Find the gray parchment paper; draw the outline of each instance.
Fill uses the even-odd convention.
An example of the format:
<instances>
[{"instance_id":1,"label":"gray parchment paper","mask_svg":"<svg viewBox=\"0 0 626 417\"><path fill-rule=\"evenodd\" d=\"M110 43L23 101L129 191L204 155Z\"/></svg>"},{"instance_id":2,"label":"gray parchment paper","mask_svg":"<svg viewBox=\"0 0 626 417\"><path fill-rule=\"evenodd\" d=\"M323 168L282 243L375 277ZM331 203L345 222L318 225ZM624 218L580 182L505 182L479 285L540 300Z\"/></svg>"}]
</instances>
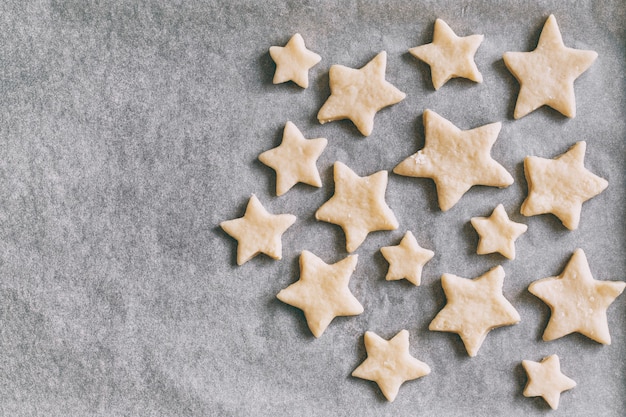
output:
<instances>
[{"instance_id":1,"label":"gray parchment paper","mask_svg":"<svg viewBox=\"0 0 626 417\"><path fill-rule=\"evenodd\" d=\"M534 416L550 411L544 401L521 396L526 379L520 360L559 354L563 372L579 384L562 396L558 416L623 416L625 404L626 296L619 297L608 312L613 344L605 347L577 334L547 343L540 340L550 309L525 289L532 280L559 274L575 248L585 249L595 279L625 280L625 82L626 8L623 1L262 1L3 0L0 9L0 416ZM344 236L338 226L314 221L314 211L333 194L332 164L339 159L361 175L389 169L424 145L422 113L428 107L464 130L500 120L504 125L491 153L516 180L508 189L473 187L449 213L438 209L433 181L390 175L386 199L401 224L397 231L372 233L358 250L359 261L349 287L366 309L361 316L335 319L320 339L312 338L301 311L277 301L276 292L299 279L298 254L306 248L330 263L346 257ZM502 62L502 52L534 50L545 19L555 13L566 46L597 51L600 58L576 82L577 117L570 120L545 107L515 122L512 117L519 86ZM491 331L476 358L469 358L456 334L428 332L428 324L445 303L439 277L444 271L472 279L500 263L506 271L504 294L521 314L521 324ZM568 232L553 215L524 218L518 210L527 192L522 160L529 154L553 159L579 140L587 141L586 167L611 183L605 192L584 204L580 229ZM328 70L333 63L359 68L384 49L388 54L387 79L408 95L404 101L377 114L373 135L364 139L348 120L320 126L315 115L329 94ZM432 367L432 375L404 384L395 402L387 403L374 383L349 377L364 357L363 333L369 329L388 339L403 328L410 332L412 354ZM485 81L481 84L456 79L434 92L428 66L409 55L407 49L431 41L435 18L442 17L458 35L485 34L475 59ZM307 138L326 137L330 144L317 162L325 186L319 189L300 184L280 198L275 196L275 173L256 159L260 152L278 146L286 120L292 120ZM294 213L299 220L283 235L283 259L277 262L262 255L239 267L235 265L236 242L219 228L219 222L241 216L253 192L271 213ZM471 216L487 216L501 202L512 219L530 227L517 243L517 260L475 254L478 237L468 222ZM384 281L387 265L378 248L398 243L406 229L437 255L424 269L422 286ZM305 91L292 84L272 85L274 66L267 51L271 45L283 46L296 31L323 60L310 71L311 86Z\"/></svg>"}]
</instances>

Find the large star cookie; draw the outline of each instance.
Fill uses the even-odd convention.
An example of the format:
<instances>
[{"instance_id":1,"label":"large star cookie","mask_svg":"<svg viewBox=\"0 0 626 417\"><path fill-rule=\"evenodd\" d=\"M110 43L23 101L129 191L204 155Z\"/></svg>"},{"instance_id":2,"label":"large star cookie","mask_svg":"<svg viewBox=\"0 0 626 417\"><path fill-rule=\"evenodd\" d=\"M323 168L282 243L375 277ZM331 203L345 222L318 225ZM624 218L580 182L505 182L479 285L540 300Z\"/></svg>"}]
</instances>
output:
<instances>
[{"instance_id":1,"label":"large star cookie","mask_svg":"<svg viewBox=\"0 0 626 417\"><path fill-rule=\"evenodd\" d=\"M557 409L559 404L560 394L564 391L570 390L576 386L576 382L563 374L560 369L560 363L558 355L552 355L545 358L540 362L536 362L528 360L523 360L522 364L528 376L528 381L522 394L527 397L533 397L542 396L552 409Z\"/></svg>"},{"instance_id":2,"label":"large star cookie","mask_svg":"<svg viewBox=\"0 0 626 417\"><path fill-rule=\"evenodd\" d=\"M430 250L422 248L418 243L411 231L407 231L399 245L394 246L382 247L381 252L383 256L389 263L389 268L386 277L387 281L405 279L417 286L420 286L423 266L434 256L434 252Z\"/></svg>"},{"instance_id":3,"label":"large star cookie","mask_svg":"<svg viewBox=\"0 0 626 417\"><path fill-rule=\"evenodd\" d=\"M352 376L376 382L388 401L393 402L397 395L400 387L405 381L413 380L429 374L430 370L429 366L413 357L409 352L409 331L403 329L388 341L383 339L371 331L367 331L364 336L364 341L368 357L353 371Z\"/></svg>"},{"instance_id":4,"label":"large star cookie","mask_svg":"<svg viewBox=\"0 0 626 417\"><path fill-rule=\"evenodd\" d=\"M254 257L260 253L264 253L274 259L281 259L282 255L282 245L281 236L296 220L295 216L291 214L284 214L274 215L269 213L262 205L254 194L250 197L244 217L221 222L220 225L223 230L238 241L237 254L237 264L241 265Z\"/></svg>"},{"instance_id":5,"label":"large star cookie","mask_svg":"<svg viewBox=\"0 0 626 417\"><path fill-rule=\"evenodd\" d=\"M353 252L360 246L370 232L384 230L394 230L398 228L398 222L393 213L385 201L385 194L388 178L387 171L380 171L366 177L360 177L344 164L336 161L334 168L335 194L315 212L316 219L341 226L346 236L346 247L348 252Z\"/></svg>"},{"instance_id":6,"label":"large star cookie","mask_svg":"<svg viewBox=\"0 0 626 417\"><path fill-rule=\"evenodd\" d=\"M490 217L474 217L470 219L472 225L476 230L480 237L477 250L477 254L488 254L497 252L509 259L515 259L515 240L527 230L527 225L511 221L507 215L502 204L499 204L494 210Z\"/></svg>"},{"instance_id":7,"label":"large star cookie","mask_svg":"<svg viewBox=\"0 0 626 417\"><path fill-rule=\"evenodd\" d=\"M350 119L364 136L369 136L373 130L374 118L375 114L383 108L397 103L404 99L406 95L391 84L385 80L386 58L386 52L381 52L361 69L354 69L339 65L332 65L329 72L331 94L318 113L318 121L323 124L327 122L344 119Z\"/></svg>"},{"instance_id":8,"label":"large star cookie","mask_svg":"<svg viewBox=\"0 0 626 417\"><path fill-rule=\"evenodd\" d=\"M434 180L437 189L439 204L442 211L446 211L455 205L465 193L474 185L481 185L501 187L507 187L513 183L513 178L504 168L491 157L490 151L497 138L502 123L493 123L469 130L463 131L433 111L426 109L423 115L425 134L425 145L423 149L403 161L394 168L393 173L405 176L430 178Z\"/></svg>"},{"instance_id":9,"label":"large star cookie","mask_svg":"<svg viewBox=\"0 0 626 417\"><path fill-rule=\"evenodd\" d=\"M554 159L546 159L534 156L526 157L524 161L524 169L529 191L528 195L521 207L521 213L526 216L551 213L558 217L566 228L573 230L578 227L583 203L593 197L601 193L609 184L606 180L593 174L584 167L584 159L586 147L586 142L578 142L565 153Z\"/></svg>"},{"instance_id":10,"label":"large star cookie","mask_svg":"<svg viewBox=\"0 0 626 417\"><path fill-rule=\"evenodd\" d=\"M543 340L547 341L554 340L569 334L577 332L603 344L610 344L611 340L607 319L607 309L610 305L624 290L626 283L621 281L598 281L593 278L583 249L577 249L574 253L563 271L559 276L546 278L535 281L529 285L528 290L548 305L551 310L551 316L543 335Z\"/></svg>"},{"instance_id":11,"label":"large star cookie","mask_svg":"<svg viewBox=\"0 0 626 417\"><path fill-rule=\"evenodd\" d=\"M327 139L323 138L311 139L307 140L293 123L288 121L285 126L281 145L270 150L264 152L259 155L259 160L276 171L276 192L278 196L282 195L292 188L296 184L300 182L317 187L321 187L322 183L316 165L316 161L327 145Z\"/></svg>"},{"instance_id":12,"label":"large star cookie","mask_svg":"<svg viewBox=\"0 0 626 417\"><path fill-rule=\"evenodd\" d=\"M445 273L441 278L443 287L447 300L447 304L436 316L429 325L429 330L457 333L461 338L470 357L475 356L490 330L498 327L516 324L520 321L520 317L516 310L502 294L502 290L505 273L501 266L497 266L481 276L472 280Z\"/></svg>"},{"instance_id":13,"label":"large star cookie","mask_svg":"<svg viewBox=\"0 0 626 417\"><path fill-rule=\"evenodd\" d=\"M284 47L272 46L269 50L271 57L276 64L276 68L273 83L276 84L292 81L302 88L307 88L309 83L308 78L308 73L309 69L316 65L322 59L319 55L307 49L301 35L296 32Z\"/></svg>"},{"instance_id":14,"label":"large star cookie","mask_svg":"<svg viewBox=\"0 0 626 417\"><path fill-rule=\"evenodd\" d=\"M474 56L484 37L483 35L473 35L465 37L458 37L448 25L441 19L436 19L434 27L433 42L409 49L410 53L417 58L427 63L431 68L431 77L435 90L437 90L452 78L460 77L468 79L479 83L482 82L482 76L477 67L474 61Z\"/></svg>"},{"instance_id":15,"label":"large star cookie","mask_svg":"<svg viewBox=\"0 0 626 417\"><path fill-rule=\"evenodd\" d=\"M283 302L300 309L304 312L309 327L315 338L320 337L333 319L338 316L351 316L363 313L363 307L350 291L348 286L350 277L357 264L357 255L352 255L332 265L327 264L311 252L303 251L300 257L300 279L278 293L277 298Z\"/></svg>"},{"instance_id":16,"label":"large star cookie","mask_svg":"<svg viewBox=\"0 0 626 417\"><path fill-rule=\"evenodd\" d=\"M505 64L521 85L514 113L514 118L518 119L544 105L548 106L571 118L575 117L576 107L573 82L589 68L597 57L597 53L589 50L581 50L565 47L554 15L550 15L545 23L536 49L531 52L505 52L503 56Z\"/></svg>"}]
</instances>

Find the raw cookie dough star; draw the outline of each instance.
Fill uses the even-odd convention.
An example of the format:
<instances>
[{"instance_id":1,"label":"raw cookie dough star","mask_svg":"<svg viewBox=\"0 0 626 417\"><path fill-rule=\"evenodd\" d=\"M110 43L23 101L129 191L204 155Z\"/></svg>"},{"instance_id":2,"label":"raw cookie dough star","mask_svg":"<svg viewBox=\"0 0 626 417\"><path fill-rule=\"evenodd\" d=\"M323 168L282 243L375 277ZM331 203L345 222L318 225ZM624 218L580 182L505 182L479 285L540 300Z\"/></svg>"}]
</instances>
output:
<instances>
[{"instance_id":1,"label":"raw cookie dough star","mask_svg":"<svg viewBox=\"0 0 626 417\"><path fill-rule=\"evenodd\" d=\"M363 67L357 70L340 65L332 65L329 72L331 94L318 113L318 121L323 124L327 122L344 119L350 119L364 136L369 136L373 129L375 113L383 108L397 103L403 100L406 95L391 84L385 80L386 58L386 52L382 51Z\"/></svg>"},{"instance_id":2,"label":"raw cookie dough star","mask_svg":"<svg viewBox=\"0 0 626 417\"><path fill-rule=\"evenodd\" d=\"M520 321L520 317L516 310L502 294L502 290L505 273L501 266L497 266L476 279L468 279L449 274L443 274L441 281L448 302L429 325L429 330L457 333L461 338L470 357L474 357L491 329L515 324Z\"/></svg>"},{"instance_id":3,"label":"raw cookie dough star","mask_svg":"<svg viewBox=\"0 0 626 417\"><path fill-rule=\"evenodd\" d=\"M305 250L300 255L300 279L278 293L277 297L280 301L300 309L304 312L309 327L315 338L320 337L333 319L338 316L351 316L363 313L363 307L350 291L348 286L350 277L357 264L357 255L351 255L332 265L327 264L315 255Z\"/></svg>"},{"instance_id":4,"label":"raw cookie dough star","mask_svg":"<svg viewBox=\"0 0 626 417\"><path fill-rule=\"evenodd\" d=\"M603 344L609 345L611 341L607 319L607 309L610 305L624 290L626 283L621 281L598 281L593 278L583 249L577 249L574 253L563 271L559 276L546 278L535 281L529 285L528 290L549 306L551 310L551 316L543 335L543 341L551 341L572 333L577 332Z\"/></svg>"},{"instance_id":5,"label":"raw cookie dough star","mask_svg":"<svg viewBox=\"0 0 626 417\"><path fill-rule=\"evenodd\" d=\"M542 396L552 409L557 409L559 404L560 394L575 387L577 383L563 374L560 369L560 364L559 357L555 354L545 358L540 362L536 362L528 360L523 360L522 364L528 376L528 381L522 395L526 397L533 397Z\"/></svg>"},{"instance_id":6,"label":"raw cookie dough star","mask_svg":"<svg viewBox=\"0 0 626 417\"><path fill-rule=\"evenodd\" d=\"M584 159L586 147L586 143L581 141L572 146L567 152L554 159L546 159L534 156L526 157L524 161L524 169L529 191L527 197L521 207L521 213L526 216L551 213L558 217L566 228L574 230L578 227L583 203L601 193L609 185L606 180L593 174L584 167Z\"/></svg>"},{"instance_id":7,"label":"raw cookie dough star","mask_svg":"<svg viewBox=\"0 0 626 417\"><path fill-rule=\"evenodd\" d=\"M490 151L497 138L502 123L493 123L469 130L463 131L433 111L426 109L423 115L425 134L425 145L423 149L403 161L394 168L393 172L399 175L430 178L434 180L437 189L439 204L442 211L446 211L455 205L463 195L474 185L506 187L513 183L513 178L504 168L491 157Z\"/></svg>"},{"instance_id":8,"label":"raw cookie dough star","mask_svg":"<svg viewBox=\"0 0 626 417\"><path fill-rule=\"evenodd\" d=\"M413 380L428 375L431 371L429 366L413 357L409 352L409 332L403 329L388 341L370 331L365 332L364 341L368 357L353 371L352 376L376 382L388 401L393 402L397 395L400 387L405 381Z\"/></svg>"},{"instance_id":9,"label":"raw cookie dough star","mask_svg":"<svg viewBox=\"0 0 626 417\"><path fill-rule=\"evenodd\" d=\"M336 161L334 168L335 194L315 212L316 219L341 226L346 236L346 243L347 251L351 253L359 247L371 231L394 230L399 226L394 214L385 202L385 194L388 176L387 171L380 171L366 177L360 177L344 164Z\"/></svg>"},{"instance_id":10,"label":"raw cookie dough star","mask_svg":"<svg viewBox=\"0 0 626 417\"><path fill-rule=\"evenodd\" d=\"M316 161L327 145L327 139L323 138L311 139L307 140L293 123L288 121L285 126L281 145L270 150L264 152L259 155L259 160L276 171L276 192L278 196L282 195L288 191L296 184L300 182L317 187L321 187L322 183L316 165Z\"/></svg>"},{"instance_id":11,"label":"raw cookie dough star","mask_svg":"<svg viewBox=\"0 0 626 417\"><path fill-rule=\"evenodd\" d=\"M474 60L474 56L484 37L483 35L473 35L465 37L458 37L448 25L441 19L436 19L434 28L433 41L434 42L409 49L410 53L417 58L427 63L431 68L431 77L435 90L437 90L452 78L458 77L465 78L479 83L482 82L482 75L478 70Z\"/></svg>"},{"instance_id":12,"label":"raw cookie dough star","mask_svg":"<svg viewBox=\"0 0 626 417\"><path fill-rule=\"evenodd\" d=\"M597 57L597 53L589 50L581 50L565 47L554 15L550 15L545 23L538 42L537 48L531 52L505 52L503 56L504 63L521 85L514 112L514 118L518 119L544 105L548 106L571 118L575 117L576 109L574 86L574 81L589 68Z\"/></svg>"},{"instance_id":13,"label":"raw cookie dough star","mask_svg":"<svg viewBox=\"0 0 626 417\"><path fill-rule=\"evenodd\" d=\"M283 214L275 215L268 213L254 194L250 197L244 217L221 222L220 225L223 230L238 241L237 254L237 264L241 265L260 253L264 253L274 259L281 259L282 255L282 247L281 236L296 220L295 216L291 214Z\"/></svg>"},{"instance_id":14,"label":"raw cookie dough star","mask_svg":"<svg viewBox=\"0 0 626 417\"><path fill-rule=\"evenodd\" d=\"M509 259L515 259L515 240L527 230L527 225L511 221L507 215L502 204L499 204L494 210L490 217L474 217L470 220L472 225L476 230L480 237L477 250L477 254L488 254L498 252Z\"/></svg>"},{"instance_id":15,"label":"raw cookie dough star","mask_svg":"<svg viewBox=\"0 0 626 417\"><path fill-rule=\"evenodd\" d=\"M434 256L434 252L430 250L422 248L418 243L411 231L407 231L399 245L394 246L382 247L381 252L384 257L389 263L389 268L386 277L386 281L399 280L404 278L416 286L420 286L423 266Z\"/></svg>"},{"instance_id":16,"label":"raw cookie dough star","mask_svg":"<svg viewBox=\"0 0 626 417\"><path fill-rule=\"evenodd\" d=\"M309 69L316 65L322 59L319 55L309 50L305 46L304 41L301 35L296 32L284 47L272 46L269 50L271 57L276 64L276 69L273 81L274 84L280 84L288 81L292 81L302 88L307 88L309 83L308 78L308 73Z\"/></svg>"}]
</instances>

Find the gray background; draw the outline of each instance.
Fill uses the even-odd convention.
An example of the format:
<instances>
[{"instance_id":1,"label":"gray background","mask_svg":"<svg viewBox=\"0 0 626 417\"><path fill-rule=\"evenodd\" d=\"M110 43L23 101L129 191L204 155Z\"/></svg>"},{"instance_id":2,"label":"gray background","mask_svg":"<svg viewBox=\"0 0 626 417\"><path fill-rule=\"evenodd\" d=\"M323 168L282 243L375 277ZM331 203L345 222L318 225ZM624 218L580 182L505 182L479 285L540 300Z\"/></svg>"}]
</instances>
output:
<instances>
[{"instance_id":1,"label":"gray background","mask_svg":"<svg viewBox=\"0 0 626 417\"><path fill-rule=\"evenodd\" d=\"M548 343L540 341L550 310L525 290L531 281L560 273L575 248L584 248L596 279L625 280L625 221L625 9L623 1L530 2L450 1L346 1L298 2L187 1L3 0L0 5L0 414L7 416L217 416L544 415L549 409L542 400L522 397L526 377L519 362L558 353L564 373L579 382L575 389L562 395L558 416L622 415L625 404L626 296L620 297L608 311L613 344L605 347L576 334ZM475 186L450 212L439 212L433 181L390 175L386 199L400 221L400 230L372 233L358 250L359 262L349 287L366 308L361 316L336 319L319 340L312 337L300 311L277 301L275 293L298 279L298 254L306 248L330 263L346 257L344 237L339 227L314 221L314 211L333 194L332 164L339 159L361 175L389 169L424 145L421 113L429 107L465 130L499 120L504 125L491 154L515 177L515 184L504 190ZM575 83L578 117L570 120L545 107L516 122L511 118L519 86L503 65L502 52L533 50L547 15L555 13L567 46L598 51L598 61ZM475 358L469 358L456 334L428 332L428 323L445 303L439 277L444 271L472 278L501 263L506 272L504 293L523 317L520 324L492 331ZM527 191L522 162L527 154L553 158L581 139L588 141L586 167L609 181L609 189L584 205L580 229L568 232L553 215L524 218L518 211ZM373 135L364 139L349 121L318 125L315 114L329 94L328 69L334 62L358 69L383 49L388 53L387 79L408 95L404 101L377 114ZM411 354L431 365L432 375L404 384L394 404L386 402L375 384L349 376L365 356L362 334L369 329L388 339L404 327L411 335ZM407 54L410 47L430 42L435 18L442 17L458 35L485 34L475 58L485 83L454 80L434 92L428 66ZM308 138L327 137L330 143L318 162L324 188L299 185L280 198L275 197L275 172L257 161L258 154L279 144L285 121L292 120ZM252 192L273 213L294 213L299 219L284 235L282 261L260 256L240 267L235 264L236 242L217 227L221 221L241 216ZM478 238L468 218L487 215L501 202L513 220L529 224L529 231L517 241L517 260L474 254ZM271 85L274 68L267 48L285 44L296 31L323 60L310 71L311 86L305 91L291 84ZM384 280L387 266L378 249L396 243L410 229L421 245L437 253L425 268L422 287Z\"/></svg>"}]
</instances>

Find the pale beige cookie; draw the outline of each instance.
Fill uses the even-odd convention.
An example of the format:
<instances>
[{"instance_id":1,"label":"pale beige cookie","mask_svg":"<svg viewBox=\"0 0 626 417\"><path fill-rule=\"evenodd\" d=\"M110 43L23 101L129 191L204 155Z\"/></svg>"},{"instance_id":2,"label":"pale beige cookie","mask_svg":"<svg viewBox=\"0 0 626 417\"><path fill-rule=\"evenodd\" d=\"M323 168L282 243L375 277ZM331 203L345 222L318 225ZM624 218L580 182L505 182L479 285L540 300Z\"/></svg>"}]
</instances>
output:
<instances>
[{"instance_id":1,"label":"pale beige cookie","mask_svg":"<svg viewBox=\"0 0 626 417\"><path fill-rule=\"evenodd\" d=\"M422 248L418 243L411 231L407 231L404 236L399 245L384 247L380 249L383 256L389 263L389 268L386 277L387 281L406 279L416 286L420 286L423 266L434 256L434 252L430 250Z\"/></svg>"},{"instance_id":2,"label":"pale beige cookie","mask_svg":"<svg viewBox=\"0 0 626 417\"><path fill-rule=\"evenodd\" d=\"M437 90L452 78L460 77L468 79L479 83L482 82L482 76L477 67L474 61L474 56L484 37L483 35L474 35L463 37L458 37L448 25L441 19L436 19L434 27L433 42L409 49L410 53L417 58L427 63L431 68L431 77L435 90Z\"/></svg>"},{"instance_id":3,"label":"pale beige cookie","mask_svg":"<svg viewBox=\"0 0 626 417\"><path fill-rule=\"evenodd\" d=\"M518 119L544 105L548 106L571 118L575 117L576 111L575 94L573 85L575 80L590 67L597 57L597 53L589 50L581 50L565 47L555 17L551 14L545 23L538 42L537 48L531 52L505 52L503 56L505 64L521 85L514 112L514 118Z\"/></svg>"},{"instance_id":4,"label":"pale beige cookie","mask_svg":"<svg viewBox=\"0 0 626 417\"><path fill-rule=\"evenodd\" d=\"M521 213L526 216L551 213L558 217L566 228L573 230L578 227L583 203L601 193L609 185L606 180L593 174L584 167L584 159L586 147L586 142L578 142L565 153L554 159L546 159L534 156L526 157L524 161L524 169L529 191L527 197L521 207Z\"/></svg>"},{"instance_id":5,"label":"pale beige cookie","mask_svg":"<svg viewBox=\"0 0 626 417\"><path fill-rule=\"evenodd\" d=\"M317 160L327 145L327 139L323 138L311 139L307 140L293 123L288 121L285 126L281 144L277 147L262 153L258 157L261 162L272 168L276 171L276 192L278 196L282 195L299 182L321 188L322 184L316 164Z\"/></svg>"},{"instance_id":6,"label":"pale beige cookie","mask_svg":"<svg viewBox=\"0 0 626 417\"><path fill-rule=\"evenodd\" d=\"M273 83L276 84L292 81L302 88L307 88L309 83L308 78L308 73L309 69L316 65L322 59L319 55L307 49L301 35L296 32L284 47L274 46L270 47L270 55L276 64L276 68Z\"/></svg>"},{"instance_id":7,"label":"pale beige cookie","mask_svg":"<svg viewBox=\"0 0 626 417\"><path fill-rule=\"evenodd\" d=\"M583 249L577 249L574 253L563 271L559 276L546 278L535 281L529 285L528 290L549 306L551 310L551 316L543 335L543 341L554 340L569 334L577 332L603 344L609 345L611 341L607 318L607 310L610 305L624 290L626 283L621 281L598 281L593 278Z\"/></svg>"},{"instance_id":8,"label":"pale beige cookie","mask_svg":"<svg viewBox=\"0 0 626 417\"><path fill-rule=\"evenodd\" d=\"M318 119L321 124L332 121L344 119L350 119L364 136L369 136L373 130L374 118L376 113L383 108L397 103L403 100L406 95L391 84L385 80L386 60L386 52L381 52L361 69L354 69L340 65L332 65L329 72L331 94L318 113Z\"/></svg>"},{"instance_id":9,"label":"pale beige cookie","mask_svg":"<svg viewBox=\"0 0 626 417\"><path fill-rule=\"evenodd\" d=\"M426 109L423 115L425 134L425 145L423 149L403 161L394 168L393 172L399 175L415 177L423 177L433 179L436 185L440 209L446 211L455 205L470 188L475 185L506 187L513 183L513 178L504 168L491 157L490 152L501 128L501 123L493 123L469 130L463 131L433 111Z\"/></svg>"},{"instance_id":10,"label":"pale beige cookie","mask_svg":"<svg viewBox=\"0 0 626 417\"><path fill-rule=\"evenodd\" d=\"M479 277L474 279L468 279L449 274L443 274L441 279L443 289L447 299L447 304L436 316L429 325L429 330L457 333L461 338L469 355L474 358L490 330L498 327L516 324L520 321L520 317L516 310L502 294L503 281L505 275L504 270L501 266L497 266Z\"/></svg>"},{"instance_id":11,"label":"pale beige cookie","mask_svg":"<svg viewBox=\"0 0 626 417\"><path fill-rule=\"evenodd\" d=\"M373 332L367 331L363 337L368 357L353 371L352 376L376 382L388 401L393 402L397 395L400 387L405 381L413 380L428 375L431 371L429 366L413 357L409 351L409 331L403 329L388 341L380 337Z\"/></svg>"},{"instance_id":12,"label":"pale beige cookie","mask_svg":"<svg viewBox=\"0 0 626 417\"><path fill-rule=\"evenodd\" d=\"M370 232L385 230L395 230L399 226L394 214L384 200L388 177L387 171L380 171L365 177L360 177L344 164L337 161L334 165L334 171L335 191L333 196L316 211L315 215L316 219L341 226L346 236L346 247L348 252L353 252L360 246Z\"/></svg>"},{"instance_id":13,"label":"pale beige cookie","mask_svg":"<svg viewBox=\"0 0 626 417\"><path fill-rule=\"evenodd\" d=\"M300 279L278 293L277 298L283 302L300 309L304 312L309 327L315 338L320 337L333 319L338 316L351 316L363 313L363 307L351 292L348 286L350 277L357 264L357 255L351 255L332 265L327 264L311 252L303 251L300 257Z\"/></svg>"},{"instance_id":14,"label":"pale beige cookie","mask_svg":"<svg viewBox=\"0 0 626 417\"><path fill-rule=\"evenodd\" d=\"M502 204L499 204L494 210L490 217L474 217L470 219L472 225L480 236L479 242L477 250L477 254L488 254L497 252L509 259L515 259L515 241L519 236L527 231L527 225L511 221L506 213Z\"/></svg>"},{"instance_id":15,"label":"pale beige cookie","mask_svg":"<svg viewBox=\"0 0 626 417\"><path fill-rule=\"evenodd\" d=\"M296 221L296 216L289 214L272 215L262 205L256 196L253 194L248 203L244 217L221 222L220 225L223 230L238 241L237 254L237 264L241 265L260 253L264 253L274 259L281 259L282 255L282 243L281 238L283 233Z\"/></svg>"},{"instance_id":16,"label":"pale beige cookie","mask_svg":"<svg viewBox=\"0 0 626 417\"><path fill-rule=\"evenodd\" d=\"M534 397L541 396L549 405L553 409L557 409L559 404L560 394L575 387L577 383L563 374L560 369L560 364L559 357L555 354L545 358L540 362L536 362L528 360L523 360L522 364L528 376L528 381L522 394L527 397Z\"/></svg>"}]
</instances>

